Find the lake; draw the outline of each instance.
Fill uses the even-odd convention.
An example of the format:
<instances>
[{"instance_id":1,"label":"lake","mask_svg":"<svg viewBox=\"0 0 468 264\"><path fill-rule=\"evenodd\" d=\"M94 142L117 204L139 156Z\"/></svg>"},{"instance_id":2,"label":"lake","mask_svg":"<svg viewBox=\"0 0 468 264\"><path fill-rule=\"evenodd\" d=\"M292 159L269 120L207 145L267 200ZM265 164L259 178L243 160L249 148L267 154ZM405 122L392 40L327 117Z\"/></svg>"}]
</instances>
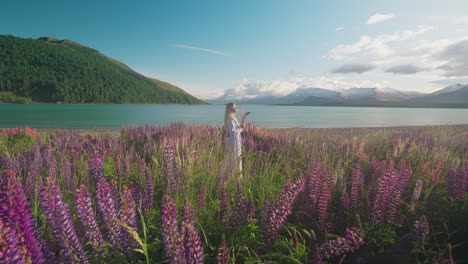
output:
<instances>
[{"instance_id":1,"label":"lake","mask_svg":"<svg viewBox=\"0 0 468 264\"><path fill-rule=\"evenodd\" d=\"M215 125L221 125L223 121L225 106L221 105L69 105L47 104L0 104L0 127L11 128L11 127L30 126L34 128L70 128L81 129L108 128L112 129L134 124L165 125L176 121L204 123ZM316 128L361 127L410 126L468 124L468 109L408 108L339 107L278 106L244 105L238 105L238 117L239 121L241 111L248 111L252 112L247 121L263 127L280 128L293 127Z\"/></svg>"}]
</instances>

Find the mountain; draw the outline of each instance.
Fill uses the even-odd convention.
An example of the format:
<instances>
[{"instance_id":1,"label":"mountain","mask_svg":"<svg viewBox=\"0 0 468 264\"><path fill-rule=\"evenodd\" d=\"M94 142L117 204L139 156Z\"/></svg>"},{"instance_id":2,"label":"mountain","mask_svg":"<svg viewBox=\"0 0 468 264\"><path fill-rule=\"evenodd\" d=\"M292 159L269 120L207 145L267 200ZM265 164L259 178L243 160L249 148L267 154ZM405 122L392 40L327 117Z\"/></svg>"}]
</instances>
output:
<instances>
[{"instance_id":1,"label":"mountain","mask_svg":"<svg viewBox=\"0 0 468 264\"><path fill-rule=\"evenodd\" d=\"M411 91L401 91L390 88L355 88L331 90L316 88L299 88L287 95L281 96L264 95L260 97L245 99L240 98L236 99L230 98L230 101L234 101L238 103L249 104L288 105L315 106L345 106L378 107L423 107L464 108L468 108L468 85L457 84L442 89L431 94L427 94ZM223 96L209 102L216 103L226 103Z\"/></svg>"},{"instance_id":2,"label":"mountain","mask_svg":"<svg viewBox=\"0 0 468 264\"><path fill-rule=\"evenodd\" d=\"M38 39L25 39L8 35L0 35L0 102L72 103L123 104L131 103L142 104L206 104L178 87L166 82L146 77L134 71L122 62L106 56L100 52L70 40L61 40L50 37L42 37Z\"/></svg>"}]
</instances>

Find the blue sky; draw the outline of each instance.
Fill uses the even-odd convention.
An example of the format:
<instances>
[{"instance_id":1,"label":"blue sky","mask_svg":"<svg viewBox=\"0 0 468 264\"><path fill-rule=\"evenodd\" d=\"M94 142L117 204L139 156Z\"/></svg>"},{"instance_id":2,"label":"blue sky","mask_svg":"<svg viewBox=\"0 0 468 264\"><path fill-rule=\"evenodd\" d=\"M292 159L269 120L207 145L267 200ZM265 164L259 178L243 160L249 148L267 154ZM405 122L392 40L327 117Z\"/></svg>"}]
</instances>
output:
<instances>
[{"instance_id":1,"label":"blue sky","mask_svg":"<svg viewBox=\"0 0 468 264\"><path fill-rule=\"evenodd\" d=\"M10 34L25 38L35 38L46 36L73 40L100 51L106 55L121 61L142 74L176 84L193 95L204 99L219 96L226 92L238 97L250 97L263 93L286 94L300 87L316 87L334 89L357 87L387 87L409 91L431 92L457 82L468 82L468 1L351 1L307 1L303 0L285 1L281 0L257 1L101 1L94 0L70 1L18 1L2 2L0 21L0 34Z\"/></svg>"}]
</instances>

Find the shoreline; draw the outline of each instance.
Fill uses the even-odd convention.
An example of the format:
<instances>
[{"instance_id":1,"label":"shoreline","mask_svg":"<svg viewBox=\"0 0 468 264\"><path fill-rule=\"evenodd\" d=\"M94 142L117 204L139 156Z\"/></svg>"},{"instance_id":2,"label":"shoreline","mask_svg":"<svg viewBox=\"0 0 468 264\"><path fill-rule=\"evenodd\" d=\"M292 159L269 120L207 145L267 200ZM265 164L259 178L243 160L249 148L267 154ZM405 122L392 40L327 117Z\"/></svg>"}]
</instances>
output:
<instances>
[{"instance_id":1,"label":"shoreline","mask_svg":"<svg viewBox=\"0 0 468 264\"><path fill-rule=\"evenodd\" d=\"M466 129L468 132L468 124L454 124L452 125L439 125L407 126L392 126L370 127L331 127L313 128L299 127L279 128L259 127L263 129L282 130L339 130L352 130L354 129L359 130L363 130L367 129L372 130L376 130L383 129L381 130L404 129L419 129L442 128L451 128ZM69 130L79 133L88 133L90 132L102 134L103 133L117 133L121 131L126 126L119 128L56 128L35 128L38 132L43 133L49 133L71 131ZM0 126L0 129L6 128L7 129L12 129Z\"/></svg>"}]
</instances>

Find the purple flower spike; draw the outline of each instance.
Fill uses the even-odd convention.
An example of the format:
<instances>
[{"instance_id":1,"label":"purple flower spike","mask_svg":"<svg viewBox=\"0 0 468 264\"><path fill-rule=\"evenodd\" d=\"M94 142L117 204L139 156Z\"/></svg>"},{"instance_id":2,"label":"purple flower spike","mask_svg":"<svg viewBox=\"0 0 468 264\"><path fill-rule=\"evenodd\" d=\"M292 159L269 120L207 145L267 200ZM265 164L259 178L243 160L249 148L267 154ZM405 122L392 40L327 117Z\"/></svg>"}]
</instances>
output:
<instances>
[{"instance_id":1,"label":"purple flower spike","mask_svg":"<svg viewBox=\"0 0 468 264\"><path fill-rule=\"evenodd\" d=\"M291 214L293 205L297 198L304 188L304 182L301 178L292 183L287 183L283 188L280 194L274 203L272 203L268 210L267 217L264 221L262 218L263 231L264 230L263 236L266 248L270 248L273 242L278 234L280 229L285 222L288 216Z\"/></svg>"},{"instance_id":2,"label":"purple flower spike","mask_svg":"<svg viewBox=\"0 0 468 264\"><path fill-rule=\"evenodd\" d=\"M104 241L96 220L93 211L91 198L88 190L84 185L80 185L79 189L76 192L76 203L77 213L85 232L86 244L90 244L92 251L98 255L105 255Z\"/></svg>"},{"instance_id":3,"label":"purple flower spike","mask_svg":"<svg viewBox=\"0 0 468 264\"><path fill-rule=\"evenodd\" d=\"M27 262L31 261L34 263L45 263L40 245L34 236L38 231L36 226L30 213L31 210L25 196L21 185L17 180L13 171L9 170L5 170L1 177L2 179L0 187L0 219L6 227L9 227L16 233L19 244L23 249L24 256Z\"/></svg>"},{"instance_id":4,"label":"purple flower spike","mask_svg":"<svg viewBox=\"0 0 468 264\"><path fill-rule=\"evenodd\" d=\"M11 228L4 225L0 218L0 263L22 264L26 263L26 261L23 254L23 250L18 239L16 232Z\"/></svg>"},{"instance_id":5,"label":"purple flower spike","mask_svg":"<svg viewBox=\"0 0 468 264\"><path fill-rule=\"evenodd\" d=\"M122 193L121 197L122 205L120 209L120 220L128 225L132 230L137 231L136 209L136 205L133 199L131 191L127 187L126 185L122 185ZM131 234L124 233L122 241L123 247L127 250L137 248L138 244Z\"/></svg>"},{"instance_id":6,"label":"purple flower spike","mask_svg":"<svg viewBox=\"0 0 468 264\"><path fill-rule=\"evenodd\" d=\"M345 254L350 253L360 248L364 243L364 235L361 229L357 228L347 228L344 234L344 237L339 237L335 239L331 240L324 244L320 246L319 250L320 254L324 259L328 260L341 255Z\"/></svg>"},{"instance_id":7,"label":"purple flower spike","mask_svg":"<svg viewBox=\"0 0 468 264\"><path fill-rule=\"evenodd\" d=\"M185 264L200 264L204 262L203 249L201 245L201 241L198 233L195 228L194 213L191 205L188 199L186 199L185 205L183 209L182 216L182 227L185 233L184 236Z\"/></svg>"},{"instance_id":8,"label":"purple flower spike","mask_svg":"<svg viewBox=\"0 0 468 264\"><path fill-rule=\"evenodd\" d=\"M240 182L238 184L238 188L236 196L236 202L233 213L232 212L231 223L231 227L234 229L240 228L246 221L246 216L247 202L245 196L244 197L242 186Z\"/></svg>"},{"instance_id":9,"label":"purple flower spike","mask_svg":"<svg viewBox=\"0 0 468 264\"><path fill-rule=\"evenodd\" d=\"M41 196L41 207L48 221L55 239L58 243L63 253L62 259L68 263L88 263L87 259L74 228L71 215L67 204L63 200L59 187L55 183L54 179L48 176L47 182L42 189Z\"/></svg>"},{"instance_id":10,"label":"purple flower spike","mask_svg":"<svg viewBox=\"0 0 468 264\"><path fill-rule=\"evenodd\" d=\"M166 256L170 263L178 263L182 258L182 245L180 240L180 234L178 229L177 214L176 205L174 202L172 196L166 195L163 199L161 212L162 228L163 243L165 248Z\"/></svg>"},{"instance_id":11,"label":"purple flower spike","mask_svg":"<svg viewBox=\"0 0 468 264\"><path fill-rule=\"evenodd\" d=\"M113 190L110 185L105 179L104 177L99 177L99 180L96 185L96 195L98 207L103 221L104 221L107 233L108 241L109 239L110 244L117 248L121 248L120 239L121 230L121 226L116 222L112 220L118 219L117 214L117 206L113 196Z\"/></svg>"}]
</instances>

